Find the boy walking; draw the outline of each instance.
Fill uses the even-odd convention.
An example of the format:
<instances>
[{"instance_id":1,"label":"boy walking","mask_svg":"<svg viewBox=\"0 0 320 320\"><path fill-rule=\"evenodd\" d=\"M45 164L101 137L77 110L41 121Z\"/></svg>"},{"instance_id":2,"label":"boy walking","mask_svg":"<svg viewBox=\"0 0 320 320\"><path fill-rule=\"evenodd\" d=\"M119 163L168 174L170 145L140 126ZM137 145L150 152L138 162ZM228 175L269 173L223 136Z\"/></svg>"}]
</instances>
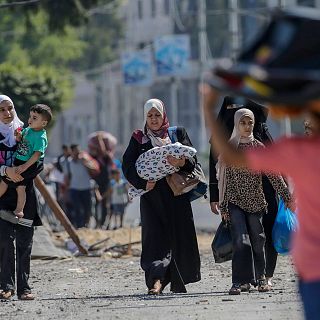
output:
<instances>
[{"instance_id":1,"label":"boy walking","mask_svg":"<svg viewBox=\"0 0 320 320\"><path fill-rule=\"evenodd\" d=\"M123 221L125 210L125 208L128 202L128 191L127 184L121 177L120 171L117 169L113 169L112 172L112 176L113 180L111 182L111 193L112 191L111 200L111 205L115 223L114 229L121 228L123 227Z\"/></svg>"}]
</instances>

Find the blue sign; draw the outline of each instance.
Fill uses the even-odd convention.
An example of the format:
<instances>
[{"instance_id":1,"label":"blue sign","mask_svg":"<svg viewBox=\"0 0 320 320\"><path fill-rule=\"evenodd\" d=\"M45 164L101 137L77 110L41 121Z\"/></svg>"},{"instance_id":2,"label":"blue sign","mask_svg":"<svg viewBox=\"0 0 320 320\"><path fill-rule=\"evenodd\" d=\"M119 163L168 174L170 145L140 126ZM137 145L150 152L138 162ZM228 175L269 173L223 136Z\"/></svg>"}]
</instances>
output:
<instances>
[{"instance_id":1,"label":"blue sign","mask_svg":"<svg viewBox=\"0 0 320 320\"><path fill-rule=\"evenodd\" d=\"M165 76L185 75L189 73L190 69L189 61L190 57L190 40L189 35L167 35L156 38L154 42L156 66L158 75L162 76L167 75Z\"/></svg>"},{"instance_id":2,"label":"blue sign","mask_svg":"<svg viewBox=\"0 0 320 320\"><path fill-rule=\"evenodd\" d=\"M127 85L148 86L152 84L152 54L150 48L147 48L140 51L132 52L127 52L122 54L122 68L124 83Z\"/></svg>"}]
</instances>

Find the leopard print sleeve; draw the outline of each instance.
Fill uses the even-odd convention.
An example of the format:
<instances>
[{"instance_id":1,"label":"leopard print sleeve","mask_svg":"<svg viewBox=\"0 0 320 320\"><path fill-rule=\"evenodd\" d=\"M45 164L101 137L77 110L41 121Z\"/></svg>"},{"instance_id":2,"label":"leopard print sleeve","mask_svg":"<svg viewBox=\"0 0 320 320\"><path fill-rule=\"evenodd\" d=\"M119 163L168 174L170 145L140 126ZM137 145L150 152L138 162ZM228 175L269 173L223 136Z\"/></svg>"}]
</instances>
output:
<instances>
[{"instance_id":1,"label":"leopard print sleeve","mask_svg":"<svg viewBox=\"0 0 320 320\"><path fill-rule=\"evenodd\" d=\"M292 198L289 189L281 175L267 174L266 175L277 193L279 195L282 197L286 205L287 204L292 200Z\"/></svg>"}]
</instances>

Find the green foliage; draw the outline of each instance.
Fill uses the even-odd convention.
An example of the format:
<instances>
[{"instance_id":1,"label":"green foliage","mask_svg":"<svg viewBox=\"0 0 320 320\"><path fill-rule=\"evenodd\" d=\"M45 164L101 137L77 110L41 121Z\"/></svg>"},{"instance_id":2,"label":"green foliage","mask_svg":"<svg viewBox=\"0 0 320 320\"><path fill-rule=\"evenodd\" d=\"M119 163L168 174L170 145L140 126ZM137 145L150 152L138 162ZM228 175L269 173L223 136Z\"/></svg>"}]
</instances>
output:
<instances>
[{"instance_id":1,"label":"green foliage","mask_svg":"<svg viewBox=\"0 0 320 320\"><path fill-rule=\"evenodd\" d=\"M79 33L79 37L86 45L80 58L72 61L70 65L74 70L86 70L98 67L115 59L116 57L118 42L122 35L122 22L117 15L117 6L118 2L113 1L115 5L113 10L109 11L105 15L102 10L99 14L95 14L91 16L87 24L78 28ZM100 4L112 1L99 1Z\"/></svg>"},{"instance_id":2,"label":"green foliage","mask_svg":"<svg viewBox=\"0 0 320 320\"><path fill-rule=\"evenodd\" d=\"M70 100L70 88L71 84L70 79L64 78L57 72L55 70L44 67L37 68L32 66L26 67L16 67L10 64L0 64L0 92L9 96L14 101L16 110L22 120L27 123L30 107L37 103L43 103L49 105L52 109L54 115L60 112L64 104Z\"/></svg>"},{"instance_id":3,"label":"green foliage","mask_svg":"<svg viewBox=\"0 0 320 320\"><path fill-rule=\"evenodd\" d=\"M8 8L15 12L22 13L27 19L31 17L36 13L41 12L46 12L48 15L48 27L50 31L55 32L59 31L60 32L64 32L64 27L68 25L73 26L79 26L85 23L88 18L87 11L98 4L99 0L43 0L31 4L21 5L14 5ZM6 3L11 3L16 2L16 0L7 0Z\"/></svg>"},{"instance_id":4,"label":"green foliage","mask_svg":"<svg viewBox=\"0 0 320 320\"><path fill-rule=\"evenodd\" d=\"M9 8L1 8L0 31L0 92L9 95L14 101L17 111L25 123L28 117L29 109L33 104L44 103L52 106L54 116L69 104L72 94L72 72L98 67L115 58L115 48L121 34L121 25L120 20L117 16L117 1L111 0L42 0L33 4L23 5L14 5ZM1 4L14 3L15 0L1 1ZM105 5L111 4L111 10L104 11ZM90 15L91 8L96 8L95 13Z\"/></svg>"},{"instance_id":5,"label":"green foliage","mask_svg":"<svg viewBox=\"0 0 320 320\"><path fill-rule=\"evenodd\" d=\"M0 62L15 61L25 65L31 64L36 66L47 65L64 68L68 68L74 71L80 71L98 67L116 58L115 51L122 33L121 21L117 14L117 6L121 1L108 0L82 1L78 0L50 1L44 0L31 5L14 7L10 10L2 10L2 18L0 22ZM99 6L95 14L90 15L88 10L96 7ZM104 11L105 5L112 3L112 9Z\"/></svg>"}]
</instances>

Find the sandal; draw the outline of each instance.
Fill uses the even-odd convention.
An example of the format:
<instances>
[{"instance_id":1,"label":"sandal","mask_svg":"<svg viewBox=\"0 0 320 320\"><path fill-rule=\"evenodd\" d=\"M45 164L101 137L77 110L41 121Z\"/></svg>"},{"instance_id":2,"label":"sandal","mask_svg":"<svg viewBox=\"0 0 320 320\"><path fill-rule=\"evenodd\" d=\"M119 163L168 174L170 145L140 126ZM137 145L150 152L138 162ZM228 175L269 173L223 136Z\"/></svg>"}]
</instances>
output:
<instances>
[{"instance_id":1,"label":"sandal","mask_svg":"<svg viewBox=\"0 0 320 320\"><path fill-rule=\"evenodd\" d=\"M10 297L13 297L14 293L14 292L15 291L11 290L4 291L6 290L0 292L0 299L8 300L12 298Z\"/></svg>"},{"instance_id":2,"label":"sandal","mask_svg":"<svg viewBox=\"0 0 320 320\"><path fill-rule=\"evenodd\" d=\"M266 280L269 287L272 288L273 284L272 279L274 278L272 277L266 277Z\"/></svg>"},{"instance_id":3,"label":"sandal","mask_svg":"<svg viewBox=\"0 0 320 320\"><path fill-rule=\"evenodd\" d=\"M158 295L162 293L162 285L160 280L158 279L159 280L155 280L155 281L152 288L148 290L148 295Z\"/></svg>"},{"instance_id":4,"label":"sandal","mask_svg":"<svg viewBox=\"0 0 320 320\"><path fill-rule=\"evenodd\" d=\"M241 292L250 292L251 284L249 283L244 283L246 284L241 284Z\"/></svg>"},{"instance_id":5,"label":"sandal","mask_svg":"<svg viewBox=\"0 0 320 320\"><path fill-rule=\"evenodd\" d=\"M19 296L18 297L19 300L34 300L35 298L35 296L30 292L26 292Z\"/></svg>"},{"instance_id":6,"label":"sandal","mask_svg":"<svg viewBox=\"0 0 320 320\"><path fill-rule=\"evenodd\" d=\"M240 295L241 293L241 286L240 284L236 284L234 283L229 291L229 295Z\"/></svg>"},{"instance_id":7,"label":"sandal","mask_svg":"<svg viewBox=\"0 0 320 320\"><path fill-rule=\"evenodd\" d=\"M258 287L258 291L261 292L267 292L271 290L270 286L268 284L266 279L264 278L265 279L261 279L257 280Z\"/></svg>"}]
</instances>

